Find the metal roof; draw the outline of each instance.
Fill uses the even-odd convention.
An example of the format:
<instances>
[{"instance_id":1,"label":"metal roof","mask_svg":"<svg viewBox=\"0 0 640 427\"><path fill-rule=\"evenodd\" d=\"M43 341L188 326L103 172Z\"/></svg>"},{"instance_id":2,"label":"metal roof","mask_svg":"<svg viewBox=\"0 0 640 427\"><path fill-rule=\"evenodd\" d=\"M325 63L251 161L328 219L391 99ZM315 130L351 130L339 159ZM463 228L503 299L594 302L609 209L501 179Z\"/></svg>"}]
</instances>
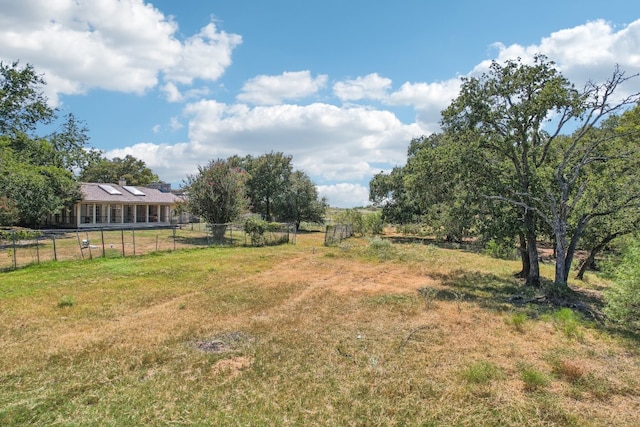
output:
<instances>
[{"instance_id":1,"label":"metal roof","mask_svg":"<svg viewBox=\"0 0 640 427\"><path fill-rule=\"evenodd\" d=\"M183 200L180 197L172 193L164 192L155 189L144 187L137 187L145 195L136 195L121 186L114 184L107 184L108 187L113 189L120 193L109 192L104 189L105 184L95 183L81 183L81 192L83 196L82 202L87 203L95 202L96 203L114 203L137 204L155 204L174 205Z\"/></svg>"}]
</instances>

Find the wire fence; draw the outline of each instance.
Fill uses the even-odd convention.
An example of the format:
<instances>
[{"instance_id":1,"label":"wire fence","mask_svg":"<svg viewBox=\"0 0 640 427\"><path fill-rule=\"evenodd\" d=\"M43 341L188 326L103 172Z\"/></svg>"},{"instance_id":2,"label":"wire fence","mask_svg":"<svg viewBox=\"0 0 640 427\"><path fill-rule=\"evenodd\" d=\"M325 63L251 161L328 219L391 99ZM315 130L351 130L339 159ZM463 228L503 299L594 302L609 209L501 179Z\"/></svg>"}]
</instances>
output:
<instances>
[{"instance_id":1,"label":"wire fence","mask_svg":"<svg viewBox=\"0 0 640 427\"><path fill-rule=\"evenodd\" d=\"M335 224L333 225L327 225L325 231L324 245L328 246L338 244L343 240L353 236L354 234L353 224Z\"/></svg>"},{"instance_id":2,"label":"wire fence","mask_svg":"<svg viewBox=\"0 0 640 427\"><path fill-rule=\"evenodd\" d=\"M78 260L100 258L111 258L142 255L160 251L173 251L183 249L213 246L256 246L255 241L244 229L241 224L217 224L193 223L161 228L106 228L67 230L58 229L52 230L0 230L0 271L7 271L30 265L53 261ZM263 235L260 245L295 244L296 236L295 226L288 224L281 224Z\"/></svg>"}]
</instances>

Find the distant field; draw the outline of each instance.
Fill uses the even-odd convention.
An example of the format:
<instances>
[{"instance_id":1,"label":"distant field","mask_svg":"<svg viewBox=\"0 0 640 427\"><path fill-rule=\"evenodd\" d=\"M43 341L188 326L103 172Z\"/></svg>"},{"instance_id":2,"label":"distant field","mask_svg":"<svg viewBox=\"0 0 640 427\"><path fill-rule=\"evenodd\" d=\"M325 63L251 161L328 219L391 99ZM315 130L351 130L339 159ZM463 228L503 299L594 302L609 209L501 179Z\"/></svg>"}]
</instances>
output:
<instances>
[{"instance_id":1,"label":"distant field","mask_svg":"<svg viewBox=\"0 0 640 427\"><path fill-rule=\"evenodd\" d=\"M599 323L567 308L515 303L534 297L513 276L519 262L498 260L466 250L444 249L428 242L399 243L363 238L345 240L340 246L324 247L321 231L297 235L297 244L271 247L220 247L172 251L134 257L52 262L0 274L0 425L265 425L390 426L394 425L599 426L640 426L640 354L637 341L612 334ZM608 283L593 274L579 290L583 305L597 315L599 294ZM552 264L542 264L543 275L553 277Z\"/></svg>"}]
</instances>

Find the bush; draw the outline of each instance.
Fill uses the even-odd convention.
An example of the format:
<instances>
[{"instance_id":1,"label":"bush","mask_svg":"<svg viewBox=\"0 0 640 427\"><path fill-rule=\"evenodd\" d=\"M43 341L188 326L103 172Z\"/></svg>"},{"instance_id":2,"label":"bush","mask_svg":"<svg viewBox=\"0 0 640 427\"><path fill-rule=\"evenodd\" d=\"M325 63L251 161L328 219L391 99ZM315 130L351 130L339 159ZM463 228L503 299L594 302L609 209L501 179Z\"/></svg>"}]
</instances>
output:
<instances>
[{"instance_id":1,"label":"bush","mask_svg":"<svg viewBox=\"0 0 640 427\"><path fill-rule=\"evenodd\" d=\"M390 241L376 236L369 240L369 244L367 248L367 253L376 257L380 259L389 259L393 258L397 254L395 249Z\"/></svg>"},{"instance_id":2,"label":"bush","mask_svg":"<svg viewBox=\"0 0 640 427\"><path fill-rule=\"evenodd\" d=\"M245 232L250 235L252 246L264 246L267 242L266 232L274 232L280 230L281 224L269 222L256 217L250 217L245 221L244 228ZM271 241L271 244L275 244L286 243L288 240L288 236L285 232L282 237Z\"/></svg>"},{"instance_id":3,"label":"bush","mask_svg":"<svg viewBox=\"0 0 640 427\"><path fill-rule=\"evenodd\" d=\"M605 307L604 312L609 322L618 327L624 329L634 332L640 332L640 240L636 239L629 247L623 257L622 261L614 273L614 282L605 292Z\"/></svg>"},{"instance_id":4,"label":"bush","mask_svg":"<svg viewBox=\"0 0 640 427\"><path fill-rule=\"evenodd\" d=\"M250 235L251 241L252 246L264 246L265 242L265 238L264 234L268 231L269 223L263 220L256 217L250 217L245 221L244 228L245 232Z\"/></svg>"},{"instance_id":5,"label":"bush","mask_svg":"<svg viewBox=\"0 0 640 427\"><path fill-rule=\"evenodd\" d=\"M508 242L500 242L493 240L489 240L485 245L485 253L493 258L510 260L515 258L515 250L512 243Z\"/></svg>"},{"instance_id":6,"label":"bush","mask_svg":"<svg viewBox=\"0 0 640 427\"><path fill-rule=\"evenodd\" d=\"M382 212L371 213L365 214L363 218L364 220L364 232L373 235L379 235L383 233L384 229L384 223L382 217Z\"/></svg>"}]
</instances>

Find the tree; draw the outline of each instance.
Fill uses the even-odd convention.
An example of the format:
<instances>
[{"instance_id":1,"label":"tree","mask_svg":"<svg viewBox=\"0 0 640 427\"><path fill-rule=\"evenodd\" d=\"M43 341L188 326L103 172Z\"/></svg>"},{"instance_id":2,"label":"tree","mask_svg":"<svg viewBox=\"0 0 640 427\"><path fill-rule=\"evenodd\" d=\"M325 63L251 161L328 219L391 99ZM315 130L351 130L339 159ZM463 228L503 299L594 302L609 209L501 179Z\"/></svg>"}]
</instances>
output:
<instances>
[{"instance_id":1,"label":"tree","mask_svg":"<svg viewBox=\"0 0 640 427\"><path fill-rule=\"evenodd\" d=\"M71 204L79 199L80 194L72 169L80 165L80 160L84 154L84 146L88 140L85 127L79 124L72 115L68 116L60 131L49 136L41 137L35 134L39 127L51 124L56 117L55 110L49 107L41 88L45 81L28 65L22 68L17 61L10 65L0 62L0 160L0 193L3 199L4 213L0 219L6 225L16 224L34 227L40 226L48 216Z\"/></svg>"},{"instance_id":2,"label":"tree","mask_svg":"<svg viewBox=\"0 0 640 427\"><path fill-rule=\"evenodd\" d=\"M69 113L65 118L64 124L49 137L54 153L54 162L56 166L72 171L79 171L83 170L89 166L99 152L95 150L85 150L88 144L89 138L87 134L88 130L84 122L77 119L73 113Z\"/></svg>"},{"instance_id":3,"label":"tree","mask_svg":"<svg viewBox=\"0 0 640 427\"><path fill-rule=\"evenodd\" d=\"M117 183L120 179L124 179L128 185L137 186L145 186L153 182L157 182L159 178L146 164L144 161L138 159L131 155L127 155L123 158L116 157L111 160L101 157L95 160L84 168L80 174L79 179L85 182L108 183Z\"/></svg>"},{"instance_id":4,"label":"tree","mask_svg":"<svg viewBox=\"0 0 640 427\"><path fill-rule=\"evenodd\" d=\"M594 174L603 179L612 178L609 167L614 168L619 161L630 161L636 153L617 152L608 139L595 137L592 129L610 115L637 101L637 93L616 102L612 94L627 79L617 67L611 78L603 84L590 83L580 92L543 55L537 55L532 65L510 60L503 65L493 62L488 73L481 76L463 79L461 93L443 113L442 123L444 131L460 141L478 144L500 181L508 184L510 180L501 178L513 177L510 184L496 192L483 194L487 198L509 203L521 209L529 261L527 284L540 285L537 243L540 227L538 222L543 220L553 233L557 259L553 293L565 293L567 286L567 277L577 244L589 221L596 215L607 215L597 205L588 206L581 203L585 190L591 185ZM561 131L570 126L577 126L577 130L568 138L561 137Z\"/></svg>"},{"instance_id":5,"label":"tree","mask_svg":"<svg viewBox=\"0 0 640 427\"><path fill-rule=\"evenodd\" d=\"M297 229L300 227L301 222L305 221L322 224L328 204L325 198L319 199L317 189L309 177L303 171L295 170L289 177L289 183L284 193L276 197L273 210L277 218L281 221L295 223Z\"/></svg>"},{"instance_id":6,"label":"tree","mask_svg":"<svg viewBox=\"0 0 640 427\"><path fill-rule=\"evenodd\" d=\"M41 88L45 83L43 78L38 74L30 64L22 68L18 62L14 62L10 65L0 61L0 135L14 135L20 133L29 133L34 131L38 125L51 123L55 116L55 111L49 106Z\"/></svg>"},{"instance_id":7,"label":"tree","mask_svg":"<svg viewBox=\"0 0 640 427\"><path fill-rule=\"evenodd\" d=\"M637 148L640 135L640 105L624 113L622 117L614 116L608 119L597 129L592 129L591 133L596 134L598 139L604 140L608 139L622 159L616 161L616 167L612 167L614 162L610 160L610 165L607 169L610 176L605 179L597 175L589 178L596 181L585 191L583 204L594 207L589 210L591 219L583 234L584 246L589 249L589 254L580 267L576 277L582 280L586 270L594 265L596 256L617 238L640 230L640 178L638 156L635 156L635 162L626 157Z\"/></svg>"},{"instance_id":8,"label":"tree","mask_svg":"<svg viewBox=\"0 0 640 427\"><path fill-rule=\"evenodd\" d=\"M231 165L227 160L218 159L203 167L198 165L198 174L188 176L183 187L187 195L187 210L193 214L202 217L210 224L224 224L235 220L247 211L248 201L245 194L246 173L242 170Z\"/></svg>"},{"instance_id":9,"label":"tree","mask_svg":"<svg viewBox=\"0 0 640 427\"><path fill-rule=\"evenodd\" d=\"M419 222L421 213L413 194L409 192L405 184L405 178L407 174L404 167L394 167L390 173L381 172L373 176L369 183L369 200L382 209L381 213L383 221L400 224L407 224Z\"/></svg>"},{"instance_id":10,"label":"tree","mask_svg":"<svg viewBox=\"0 0 640 427\"><path fill-rule=\"evenodd\" d=\"M46 219L48 215L55 213L79 200L81 196L71 172L54 166L40 165L21 161L9 146L6 137L0 137L0 188L3 194L5 215L0 215L0 219L4 225L12 225L16 224L34 227L40 226Z\"/></svg>"},{"instance_id":11,"label":"tree","mask_svg":"<svg viewBox=\"0 0 640 427\"><path fill-rule=\"evenodd\" d=\"M290 184L289 178L292 172L291 157L279 152L272 152L256 158L247 157L244 163L246 166L245 168L249 175L247 182L247 192L252 204L252 211L261 214L266 221L272 220L274 200L286 193Z\"/></svg>"},{"instance_id":12,"label":"tree","mask_svg":"<svg viewBox=\"0 0 640 427\"><path fill-rule=\"evenodd\" d=\"M425 222L429 223L436 235L450 241L461 241L471 233L478 212L477 191L470 191L469 170L477 170L472 146L459 144L442 134L434 134L426 138L414 139L408 148L408 157L405 174L405 185L410 197L419 208Z\"/></svg>"}]
</instances>

